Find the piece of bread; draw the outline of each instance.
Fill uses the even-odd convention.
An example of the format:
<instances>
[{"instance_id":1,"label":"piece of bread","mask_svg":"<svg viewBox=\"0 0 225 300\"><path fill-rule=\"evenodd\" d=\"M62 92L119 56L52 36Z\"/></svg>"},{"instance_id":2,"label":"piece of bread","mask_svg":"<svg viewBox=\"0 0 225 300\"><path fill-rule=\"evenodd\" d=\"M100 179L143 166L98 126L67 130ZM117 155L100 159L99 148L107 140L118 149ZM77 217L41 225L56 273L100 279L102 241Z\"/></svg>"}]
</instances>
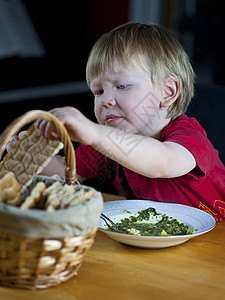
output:
<instances>
[{"instance_id":1,"label":"piece of bread","mask_svg":"<svg viewBox=\"0 0 225 300\"><path fill-rule=\"evenodd\" d=\"M39 181L35 184L27 196L26 195L24 200L20 192L21 192L21 187L17 180L12 172L9 172L0 179L0 201L10 205L18 206L22 209L29 209L34 208L39 209L43 209L49 212L53 212L59 209L63 209L68 207L75 206L88 200L93 197L95 192L86 188L81 187L77 188L71 185L63 184L58 181L53 183L48 186L43 182Z\"/></svg>"},{"instance_id":2,"label":"piece of bread","mask_svg":"<svg viewBox=\"0 0 225 300\"><path fill-rule=\"evenodd\" d=\"M17 181L12 172L8 172L7 174L0 179L0 201L11 205L20 206L23 200L21 195L20 193L21 187L19 183Z\"/></svg>"},{"instance_id":3,"label":"piece of bread","mask_svg":"<svg viewBox=\"0 0 225 300\"><path fill-rule=\"evenodd\" d=\"M19 143L12 148L11 152L7 153L0 164L0 179L9 172L13 172L17 181L21 186L21 191L22 193L30 183L35 175L40 173L47 165L50 161L52 157L60 151L64 146L62 142L55 138L53 139L48 139L41 135L40 134L38 128L37 130L33 124L28 130L27 133Z\"/></svg>"},{"instance_id":4,"label":"piece of bread","mask_svg":"<svg viewBox=\"0 0 225 300\"><path fill-rule=\"evenodd\" d=\"M37 207L37 206L39 202L43 202L45 197L43 195L44 190L45 192L46 186L43 182L39 181L31 191L30 195L26 197L24 201L21 206L21 209L26 209L33 208Z\"/></svg>"},{"instance_id":5,"label":"piece of bread","mask_svg":"<svg viewBox=\"0 0 225 300\"><path fill-rule=\"evenodd\" d=\"M94 195L94 191L88 189L86 190L82 188L76 190L73 186L66 184L60 186L55 184L53 184L43 192L43 196L44 196L48 197L45 203L44 209L50 212L60 209L78 205L79 204L88 200L89 199Z\"/></svg>"}]
</instances>

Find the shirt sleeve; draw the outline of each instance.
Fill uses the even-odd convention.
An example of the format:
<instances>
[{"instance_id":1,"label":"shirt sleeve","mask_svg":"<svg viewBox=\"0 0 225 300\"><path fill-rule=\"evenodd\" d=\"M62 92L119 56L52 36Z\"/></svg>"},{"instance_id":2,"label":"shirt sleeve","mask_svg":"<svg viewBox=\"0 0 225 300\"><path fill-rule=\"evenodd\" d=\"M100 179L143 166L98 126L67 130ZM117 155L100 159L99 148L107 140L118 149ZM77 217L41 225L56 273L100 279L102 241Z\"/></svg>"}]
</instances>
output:
<instances>
[{"instance_id":1,"label":"shirt sleeve","mask_svg":"<svg viewBox=\"0 0 225 300\"><path fill-rule=\"evenodd\" d=\"M181 120L175 121L170 123L170 124L161 137L161 141L168 141L176 143L181 145L184 147L192 154L196 161L197 165L204 174L208 174L211 170L213 161L215 156L218 156L218 151L214 149L213 145L210 143L204 130L197 121L193 118L189 118L185 115Z\"/></svg>"},{"instance_id":2,"label":"shirt sleeve","mask_svg":"<svg viewBox=\"0 0 225 300\"><path fill-rule=\"evenodd\" d=\"M102 176L106 174L105 161L105 157L100 153L92 147L88 145L81 145L76 149L75 153L76 155L76 169L78 174L83 177L87 179Z\"/></svg>"}]
</instances>

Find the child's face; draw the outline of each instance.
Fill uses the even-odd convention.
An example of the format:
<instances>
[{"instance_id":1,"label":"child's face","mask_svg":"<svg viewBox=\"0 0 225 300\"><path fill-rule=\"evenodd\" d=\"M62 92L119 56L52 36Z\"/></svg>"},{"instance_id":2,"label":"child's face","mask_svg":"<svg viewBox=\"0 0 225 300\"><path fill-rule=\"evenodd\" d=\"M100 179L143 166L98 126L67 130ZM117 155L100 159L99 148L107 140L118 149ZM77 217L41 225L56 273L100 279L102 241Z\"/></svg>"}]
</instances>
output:
<instances>
[{"instance_id":1,"label":"child's face","mask_svg":"<svg viewBox=\"0 0 225 300\"><path fill-rule=\"evenodd\" d=\"M166 108L161 107L162 95L163 94L159 86L152 85L150 75L137 65L133 70L128 70L122 67L119 67L117 72L106 72L93 79L89 86L95 97L95 113L98 123L123 130L126 132L141 134L152 137L158 138L163 128L167 125L169 121L166 117Z\"/></svg>"}]
</instances>

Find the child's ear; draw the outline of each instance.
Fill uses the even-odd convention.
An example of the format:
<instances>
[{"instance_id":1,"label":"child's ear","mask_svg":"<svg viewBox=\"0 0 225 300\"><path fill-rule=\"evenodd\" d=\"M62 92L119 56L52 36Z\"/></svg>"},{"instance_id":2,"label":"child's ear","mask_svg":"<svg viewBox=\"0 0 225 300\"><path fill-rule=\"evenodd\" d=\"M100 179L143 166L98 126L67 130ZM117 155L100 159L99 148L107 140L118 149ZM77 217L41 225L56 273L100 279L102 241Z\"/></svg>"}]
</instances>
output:
<instances>
[{"instance_id":1,"label":"child's ear","mask_svg":"<svg viewBox=\"0 0 225 300\"><path fill-rule=\"evenodd\" d=\"M162 95L162 100L160 104L161 107L168 107L176 101L179 95L179 84L177 78L173 77L168 77L165 81L163 86Z\"/></svg>"}]
</instances>

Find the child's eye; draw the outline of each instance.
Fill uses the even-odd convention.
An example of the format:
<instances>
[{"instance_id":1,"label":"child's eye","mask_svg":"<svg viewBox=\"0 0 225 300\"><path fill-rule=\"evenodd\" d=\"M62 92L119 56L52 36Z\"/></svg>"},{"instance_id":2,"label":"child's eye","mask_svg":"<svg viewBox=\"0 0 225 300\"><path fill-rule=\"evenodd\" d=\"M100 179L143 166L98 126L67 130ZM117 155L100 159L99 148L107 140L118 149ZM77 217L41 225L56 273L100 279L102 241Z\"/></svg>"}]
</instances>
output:
<instances>
[{"instance_id":1,"label":"child's eye","mask_svg":"<svg viewBox=\"0 0 225 300\"><path fill-rule=\"evenodd\" d=\"M128 85L118 85L117 88L122 90L128 87L126 86Z\"/></svg>"},{"instance_id":2,"label":"child's eye","mask_svg":"<svg viewBox=\"0 0 225 300\"><path fill-rule=\"evenodd\" d=\"M104 90L97 90L99 91L95 91L94 94L93 92L94 96L98 96L103 94L104 92Z\"/></svg>"}]
</instances>

